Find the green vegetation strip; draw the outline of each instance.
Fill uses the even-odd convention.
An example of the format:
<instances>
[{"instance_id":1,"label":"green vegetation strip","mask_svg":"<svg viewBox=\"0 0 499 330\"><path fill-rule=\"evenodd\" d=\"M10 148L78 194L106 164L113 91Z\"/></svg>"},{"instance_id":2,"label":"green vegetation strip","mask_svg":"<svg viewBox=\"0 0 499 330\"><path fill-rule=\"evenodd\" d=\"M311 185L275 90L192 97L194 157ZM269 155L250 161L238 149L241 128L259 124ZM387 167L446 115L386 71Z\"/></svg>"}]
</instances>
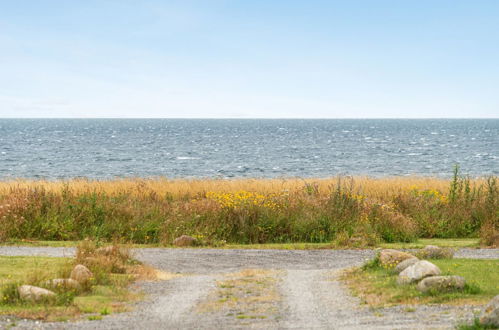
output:
<instances>
[{"instance_id":1,"label":"green vegetation strip","mask_svg":"<svg viewBox=\"0 0 499 330\"><path fill-rule=\"evenodd\" d=\"M177 181L146 180L126 181L12 182L0 183L0 241L25 240L75 241L91 238L99 241L138 244L154 244L169 245L182 234L196 238L200 245L217 246L228 244L315 243L330 243L335 246L359 248L376 246L383 243L412 242L422 238L481 238L482 245L499 245L499 190L496 177L472 180L459 174L456 167L453 179L448 181L426 178L371 179L361 178L338 178L327 180L245 180L237 181L221 180Z\"/></svg>"},{"instance_id":2,"label":"green vegetation strip","mask_svg":"<svg viewBox=\"0 0 499 330\"><path fill-rule=\"evenodd\" d=\"M465 248L470 248L479 247L479 238L447 239L443 238L437 239L426 239L422 238L413 242L405 243L401 242L393 243L379 243L376 247L396 249L416 249L425 247L427 245L434 245L442 247ZM280 243L258 244L228 244L214 247L209 245L203 246L197 246L194 248L211 248L234 249L272 249L295 250L325 249L332 248L342 248L339 246L333 245L329 242L325 243L312 243L298 242L296 243ZM46 241L24 240L11 240L0 244L8 246L29 246L52 247L76 247L80 241ZM130 244L130 248L147 248L166 247L170 248L175 246L156 244ZM347 249L349 246L345 246Z\"/></svg>"}]
</instances>

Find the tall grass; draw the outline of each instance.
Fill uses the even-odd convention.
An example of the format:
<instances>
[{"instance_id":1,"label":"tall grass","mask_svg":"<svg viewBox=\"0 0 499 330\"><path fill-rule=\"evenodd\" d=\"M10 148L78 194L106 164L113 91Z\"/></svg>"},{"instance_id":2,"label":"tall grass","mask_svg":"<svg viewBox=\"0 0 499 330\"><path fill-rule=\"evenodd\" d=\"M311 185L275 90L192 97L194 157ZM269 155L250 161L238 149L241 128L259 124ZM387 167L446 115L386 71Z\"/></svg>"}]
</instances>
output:
<instances>
[{"instance_id":1,"label":"tall grass","mask_svg":"<svg viewBox=\"0 0 499 330\"><path fill-rule=\"evenodd\" d=\"M393 178L377 179L361 177L356 178L306 179L175 180L159 179L135 179L107 181L74 180L68 181L13 181L0 183L0 240L22 239L77 240L90 237L97 240L142 243L170 243L174 238L183 234L192 235L207 243L226 242L239 243L304 242L327 242L339 239L345 242L355 241L378 242L410 241L420 237L472 237L497 234L499 216L497 178L475 179L460 176L456 167L454 178L450 180L427 178Z\"/></svg>"}]
</instances>

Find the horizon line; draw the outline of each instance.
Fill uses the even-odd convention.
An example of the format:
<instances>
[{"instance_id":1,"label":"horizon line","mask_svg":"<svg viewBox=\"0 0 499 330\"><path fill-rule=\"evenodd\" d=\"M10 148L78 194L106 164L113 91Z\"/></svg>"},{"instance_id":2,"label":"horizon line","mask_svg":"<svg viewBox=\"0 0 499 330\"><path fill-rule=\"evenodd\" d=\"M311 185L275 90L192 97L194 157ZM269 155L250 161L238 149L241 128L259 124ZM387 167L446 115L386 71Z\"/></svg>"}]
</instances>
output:
<instances>
[{"instance_id":1,"label":"horizon line","mask_svg":"<svg viewBox=\"0 0 499 330\"><path fill-rule=\"evenodd\" d=\"M0 117L0 119L74 119L78 120L87 119L139 119L143 120L148 119L168 119L191 120L218 120L222 119L227 120L378 120L443 120L474 120L478 119L491 120L497 120L499 117L361 117L363 118L355 117Z\"/></svg>"}]
</instances>

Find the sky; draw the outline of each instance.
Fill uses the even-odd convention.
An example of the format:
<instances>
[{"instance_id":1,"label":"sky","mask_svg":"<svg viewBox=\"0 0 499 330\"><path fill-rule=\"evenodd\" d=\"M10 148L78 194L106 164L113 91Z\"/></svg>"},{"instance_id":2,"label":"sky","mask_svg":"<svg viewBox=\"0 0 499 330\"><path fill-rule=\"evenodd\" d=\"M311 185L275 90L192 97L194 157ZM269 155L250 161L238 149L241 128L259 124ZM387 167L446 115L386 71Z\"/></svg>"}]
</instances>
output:
<instances>
[{"instance_id":1,"label":"sky","mask_svg":"<svg viewBox=\"0 0 499 330\"><path fill-rule=\"evenodd\" d=\"M169 1L87 0L83 1L19 0L0 0L0 117L127 118L499 118L499 1L421 0L414 1L386 0L301 1L285 0Z\"/></svg>"}]
</instances>

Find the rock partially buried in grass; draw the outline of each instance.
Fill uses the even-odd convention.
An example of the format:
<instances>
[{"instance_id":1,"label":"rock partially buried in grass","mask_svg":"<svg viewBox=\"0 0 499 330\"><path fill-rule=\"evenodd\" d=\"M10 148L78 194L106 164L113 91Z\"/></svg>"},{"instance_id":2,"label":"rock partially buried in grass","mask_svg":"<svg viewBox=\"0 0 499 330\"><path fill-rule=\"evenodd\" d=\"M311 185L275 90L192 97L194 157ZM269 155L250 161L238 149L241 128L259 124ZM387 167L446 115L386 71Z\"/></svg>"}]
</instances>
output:
<instances>
[{"instance_id":1,"label":"rock partially buried in grass","mask_svg":"<svg viewBox=\"0 0 499 330\"><path fill-rule=\"evenodd\" d=\"M182 247L187 246L192 246L196 245L197 241L196 239L190 236L186 235L182 235L174 240L173 243L176 246Z\"/></svg>"},{"instance_id":2,"label":"rock partially buried in grass","mask_svg":"<svg viewBox=\"0 0 499 330\"><path fill-rule=\"evenodd\" d=\"M19 297L20 295L21 300L31 302L38 302L55 298L55 293L49 290L42 288L34 286L28 285L21 285L18 289Z\"/></svg>"},{"instance_id":3,"label":"rock partially buried in grass","mask_svg":"<svg viewBox=\"0 0 499 330\"><path fill-rule=\"evenodd\" d=\"M454 250L450 248L442 248L437 246L431 245L427 245L419 252L419 256L422 258L439 259L452 259L454 254Z\"/></svg>"},{"instance_id":4,"label":"rock partially buried in grass","mask_svg":"<svg viewBox=\"0 0 499 330\"><path fill-rule=\"evenodd\" d=\"M75 266L71 273L70 278L78 282L79 283L85 283L89 281L93 276L92 272L86 267L80 264Z\"/></svg>"},{"instance_id":5,"label":"rock partially buried in grass","mask_svg":"<svg viewBox=\"0 0 499 330\"><path fill-rule=\"evenodd\" d=\"M46 281L45 284L48 287L56 289L70 289L79 290L81 287L79 282L73 279L70 279L61 278L57 279L54 279Z\"/></svg>"},{"instance_id":6,"label":"rock partially buried in grass","mask_svg":"<svg viewBox=\"0 0 499 330\"><path fill-rule=\"evenodd\" d=\"M385 267L394 267L400 263L401 262L407 259L414 258L414 255L412 255L408 253L396 250L390 249L385 249L380 252L380 253L379 257L381 265Z\"/></svg>"},{"instance_id":7,"label":"rock partially buried in grass","mask_svg":"<svg viewBox=\"0 0 499 330\"><path fill-rule=\"evenodd\" d=\"M436 291L441 292L458 290L462 290L464 287L466 282L464 278L460 276L433 276L422 279L417 286L417 289L422 292Z\"/></svg>"},{"instance_id":8,"label":"rock partially buried in grass","mask_svg":"<svg viewBox=\"0 0 499 330\"><path fill-rule=\"evenodd\" d=\"M104 246L106 247L101 247L95 250L97 251L94 251L98 254L105 255L110 255L114 253L117 249L116 247L112 246Z\"/></svg>"},{"instance_id":9,"label":"rock partially buried in grass","mask_svg":"<svg viewBox=\"0 0 499 330\"><path fill-rule=\"evenodd\" d=\"M491 326L495 326L499 328L499 295L496 295L485 307L481 314L480 321L481 324Z\"/></svg>"},{"instance_id":10,"label":"rock partially buried in grass","mask_svg":"<svg viewBox=\"0 0 499 330\"><path fill-rule=\"evenodd\" d=\"M409 284L430 276L436 276L441 274L440 270L437 266L432 263L425 260L421 260L412 265L408 267L398 275L397 283L402 285L405 284Z\"/></svg>"},{"instance_id":11,"label":"rock partially buried in grass","mask_svg":"<svg viewBox=\"0 0 499 330\"><path fill-rule=\"evenodd\" d=\"M420 260L416 257L412 257L414 258L407 259L401 262L396 266L394 271L398 274L399 273L400 273L404 270L410 266L411 266L418 262Z\"/></svg>"},{"instance_id":12,"label":"rock partially buried in grass","mask_svg":"<svg viewBox=\"0 0 499 330\"><path fill-rule=\"evenodd\" d=\"M107 246L98 248L95 252L100 255L106 256L110 256L114 255L122 257L127 258L129 254L127 250L121 247L116 245L111 245L113 246Z\"/></svg>"}]
</instances>

